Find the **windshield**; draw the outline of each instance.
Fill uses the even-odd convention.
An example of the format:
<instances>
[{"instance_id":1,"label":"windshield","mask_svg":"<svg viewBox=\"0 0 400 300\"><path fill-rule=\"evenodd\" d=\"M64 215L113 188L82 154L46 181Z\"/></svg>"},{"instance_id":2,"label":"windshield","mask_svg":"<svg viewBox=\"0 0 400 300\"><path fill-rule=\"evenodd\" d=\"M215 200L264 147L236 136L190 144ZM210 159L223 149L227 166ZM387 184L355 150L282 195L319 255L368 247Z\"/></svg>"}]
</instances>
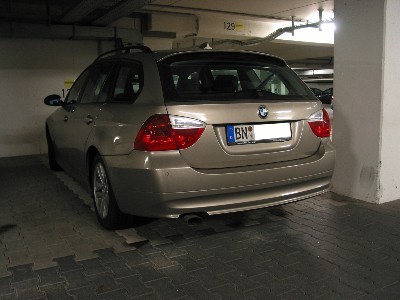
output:
<instances>
[{"instance_id":1,"label":"windshield","mask_svg":"<svg viewBox=\"0 0 400 300\"><path fill-rule=\"evenodd\" d=\"M273 58L270 62L264 60L254 61L254 57L258 57L265 58L261 55L252 55L252 60L244 59L240 60L237 53L235 59L229 59L229 55L224 58L219 56L214 59L211 54L208 58L204 55L200 59L194 55L192 59L187 55L176 55L175 59L169 59L159 62L159 67L166 101L192 101L207 100L220 101L240 99L293 100L314 99L314 95L297 76L294 72L281 61ZM185 59L180 60L181 56Z\"/></svg>"}]
</instances>

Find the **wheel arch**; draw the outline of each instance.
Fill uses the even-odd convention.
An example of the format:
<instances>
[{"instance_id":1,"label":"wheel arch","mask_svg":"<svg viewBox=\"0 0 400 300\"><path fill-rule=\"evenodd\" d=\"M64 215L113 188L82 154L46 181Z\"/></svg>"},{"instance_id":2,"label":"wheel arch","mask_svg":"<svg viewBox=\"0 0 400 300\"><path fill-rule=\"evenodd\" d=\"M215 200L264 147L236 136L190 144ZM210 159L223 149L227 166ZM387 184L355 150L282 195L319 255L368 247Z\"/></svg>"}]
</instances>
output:
<instances>
[{"instance_id":1,"label":"wheel arch","mask_svg":"<svg viewBox=\"0 0 400 300\"><path fill-rule=\"evenodd\" d=\"M121 211L118 204L113 192L111 181L106 165L100 153L96 147L92 146L87 150L87 160L89 185L91 192L91 194L94 204L96 215L99 222L102 226L108 229L116 229L127 228L131 222L130 217ZM101 163L105 170L106 176L106 180L108 187L108 192L107 192L109 196L107 213L105 216L99 214L99 208L94 190L94 186L93 182L95 181L93 177L96 170L92 170L94 163L97 167L97 163Z\"/></svg>"},{"instance_id":2,"label":"wheel arch","mask_svg":"<svg viewBox=\"0 0 400 300\"><path fill-rule=\"evenodd\" d=\"M93 163L94 159L96 156L97 155L101 155L99 150L94 146L90 146L87 151L86 156L86 169L87 179L88 185L91 191L92 185L91 179L92 174L91 170Z\"/></svg>"},{"instance_id":3,"label":"wheel arch","mask_svg":"<svg viewBox=\"0 0 400 300\"><path fill-rule=\"evenodd\" d=\"M47 142L48 140L51 135L50 136L50 131L47 121L45 124L45 130L46 136Z\"/></svg>"}]
</instances>

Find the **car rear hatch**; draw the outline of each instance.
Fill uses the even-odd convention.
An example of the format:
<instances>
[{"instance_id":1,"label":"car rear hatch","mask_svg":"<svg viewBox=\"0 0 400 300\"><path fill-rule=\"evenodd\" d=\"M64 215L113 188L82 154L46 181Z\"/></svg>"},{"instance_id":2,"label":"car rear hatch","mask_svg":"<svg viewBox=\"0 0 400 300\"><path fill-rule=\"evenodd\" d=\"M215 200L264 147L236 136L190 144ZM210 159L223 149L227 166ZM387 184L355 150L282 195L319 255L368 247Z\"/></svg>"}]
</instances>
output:
<instances>
[{"instance_id":1,"label":"car rear hatch","mask_svg":"<svg viewBox=\"0 0 400 300\"><path fill-rule=\"evenodd\" d=\"M180 150L182 157L191 167L201 169L227 168L265 164L300 159L313 155L319 148L321 141L313 132L308 123L310 116L323 108L320 103L283 60L261 54L238 52L194 52L171 56L159 62L166 107L169 115L198 120L204 122L205 129L201 136L192 146Z\"/></svg>"}]
</instances>

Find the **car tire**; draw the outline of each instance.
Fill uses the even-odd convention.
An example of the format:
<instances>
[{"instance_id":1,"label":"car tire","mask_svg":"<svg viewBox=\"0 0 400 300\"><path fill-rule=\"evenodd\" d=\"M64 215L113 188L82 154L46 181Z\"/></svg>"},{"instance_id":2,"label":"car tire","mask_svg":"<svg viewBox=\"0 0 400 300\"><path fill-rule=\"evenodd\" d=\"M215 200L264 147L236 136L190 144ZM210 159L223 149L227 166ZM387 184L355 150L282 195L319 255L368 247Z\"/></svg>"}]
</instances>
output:
<instances>
[{"instance_id":1,"label":"car tire","mask_svg":"<svg viewBox=\"0 0 400 300\"><path fill-rule=\"evenodd\" d=\"M93 161L91 172L91 185L93 202L97 218L100 224L107 229L119 229L127 226L129 220L129 216L121 212L116 201L110 182L106 167L100 155L96 155Z\"/></svg>"},{"instance_id":2,"label":"car tire","mask_svg":"<svg viewBox=\"0 0 400 300\"><path fill-rule=\"evenodd\" d=\"M49 166L52 171L61 171L62 169L58 163L57 162L55 156L55 151L54 147L55 147L50 135L47 129L46 130L46 134L48 149L48 160Z\"/></svg>"}]
</instances>

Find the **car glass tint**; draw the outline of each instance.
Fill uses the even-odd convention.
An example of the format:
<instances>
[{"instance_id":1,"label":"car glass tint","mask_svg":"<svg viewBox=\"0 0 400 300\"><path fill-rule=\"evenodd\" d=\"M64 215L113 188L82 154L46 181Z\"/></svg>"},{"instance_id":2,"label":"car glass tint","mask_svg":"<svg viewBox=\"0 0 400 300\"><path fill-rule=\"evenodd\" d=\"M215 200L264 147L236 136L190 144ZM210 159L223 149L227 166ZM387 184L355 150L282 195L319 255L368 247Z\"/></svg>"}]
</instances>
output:
<instances>
[{"instance_id":1,"label":"car glass tint","mask_svg":"<svg viewBox=\"0 0 400 300\"><path fill-rule=\"evenodd\" d=\"M196 60L174 61L168 64L162 61L159 64L164 94L166 101L187 101L208 100L219 101L241 99L301 100L302 99L315 99L312 93L290 68L284 65L253 61L243 62L224 60L209 60Z\"/></svg>"},{"instance_id":2,"label":"car glass tint","mask_svg":"<svg viewBox=\"0 0 400 300\"><path fill-rule=\"evenodd\" d=\"M66 98L66 102L69 103L74 103L78 102L80 96L87 79L90 71L87 69L82 73L74 83Z\"/></svg>"},{"instance_id":3,"label":"car glass tint","mask_svg":"<svg viewBox=\"0 0 400 300\"><path fill-rule=\"evenodd\" d=\"M128 63L130 64L125 64L121 66L119 71L114 90L112 101L119 102L133 102L137 97L141 91L143 84L143 74L141 65L138 63Z\"/></svg>"},{"instance_id":4,"label":"car glass tint","mask_svg":"<svg viewBox=\"0 0 400 300\"><path fill-rule=\"evenodd\" d=\"M87 83L82 96L80 103L89 103L104 102L107 97L108 93L106 84L107 80L110 76L110 73L112 69L112 65L108 64L103 64L101 65L96 65L91 68Z\"/></svg>"},{"instance_id":5,"label":"car glass tint","mask_svg":"<svg viewBox=\"0 0 400 300\"><path fill-rule=\"evenodd\" d=\"M97 103L102 103L107 102L107 101L112 93L116 76L117 75L116 73L117 69L115 65L111 66L112 65L108 65L105 67L109 69L110 73L107 78L103 85L102 89L100 93L97 97Z\"/></svg>"}]
</instances>

